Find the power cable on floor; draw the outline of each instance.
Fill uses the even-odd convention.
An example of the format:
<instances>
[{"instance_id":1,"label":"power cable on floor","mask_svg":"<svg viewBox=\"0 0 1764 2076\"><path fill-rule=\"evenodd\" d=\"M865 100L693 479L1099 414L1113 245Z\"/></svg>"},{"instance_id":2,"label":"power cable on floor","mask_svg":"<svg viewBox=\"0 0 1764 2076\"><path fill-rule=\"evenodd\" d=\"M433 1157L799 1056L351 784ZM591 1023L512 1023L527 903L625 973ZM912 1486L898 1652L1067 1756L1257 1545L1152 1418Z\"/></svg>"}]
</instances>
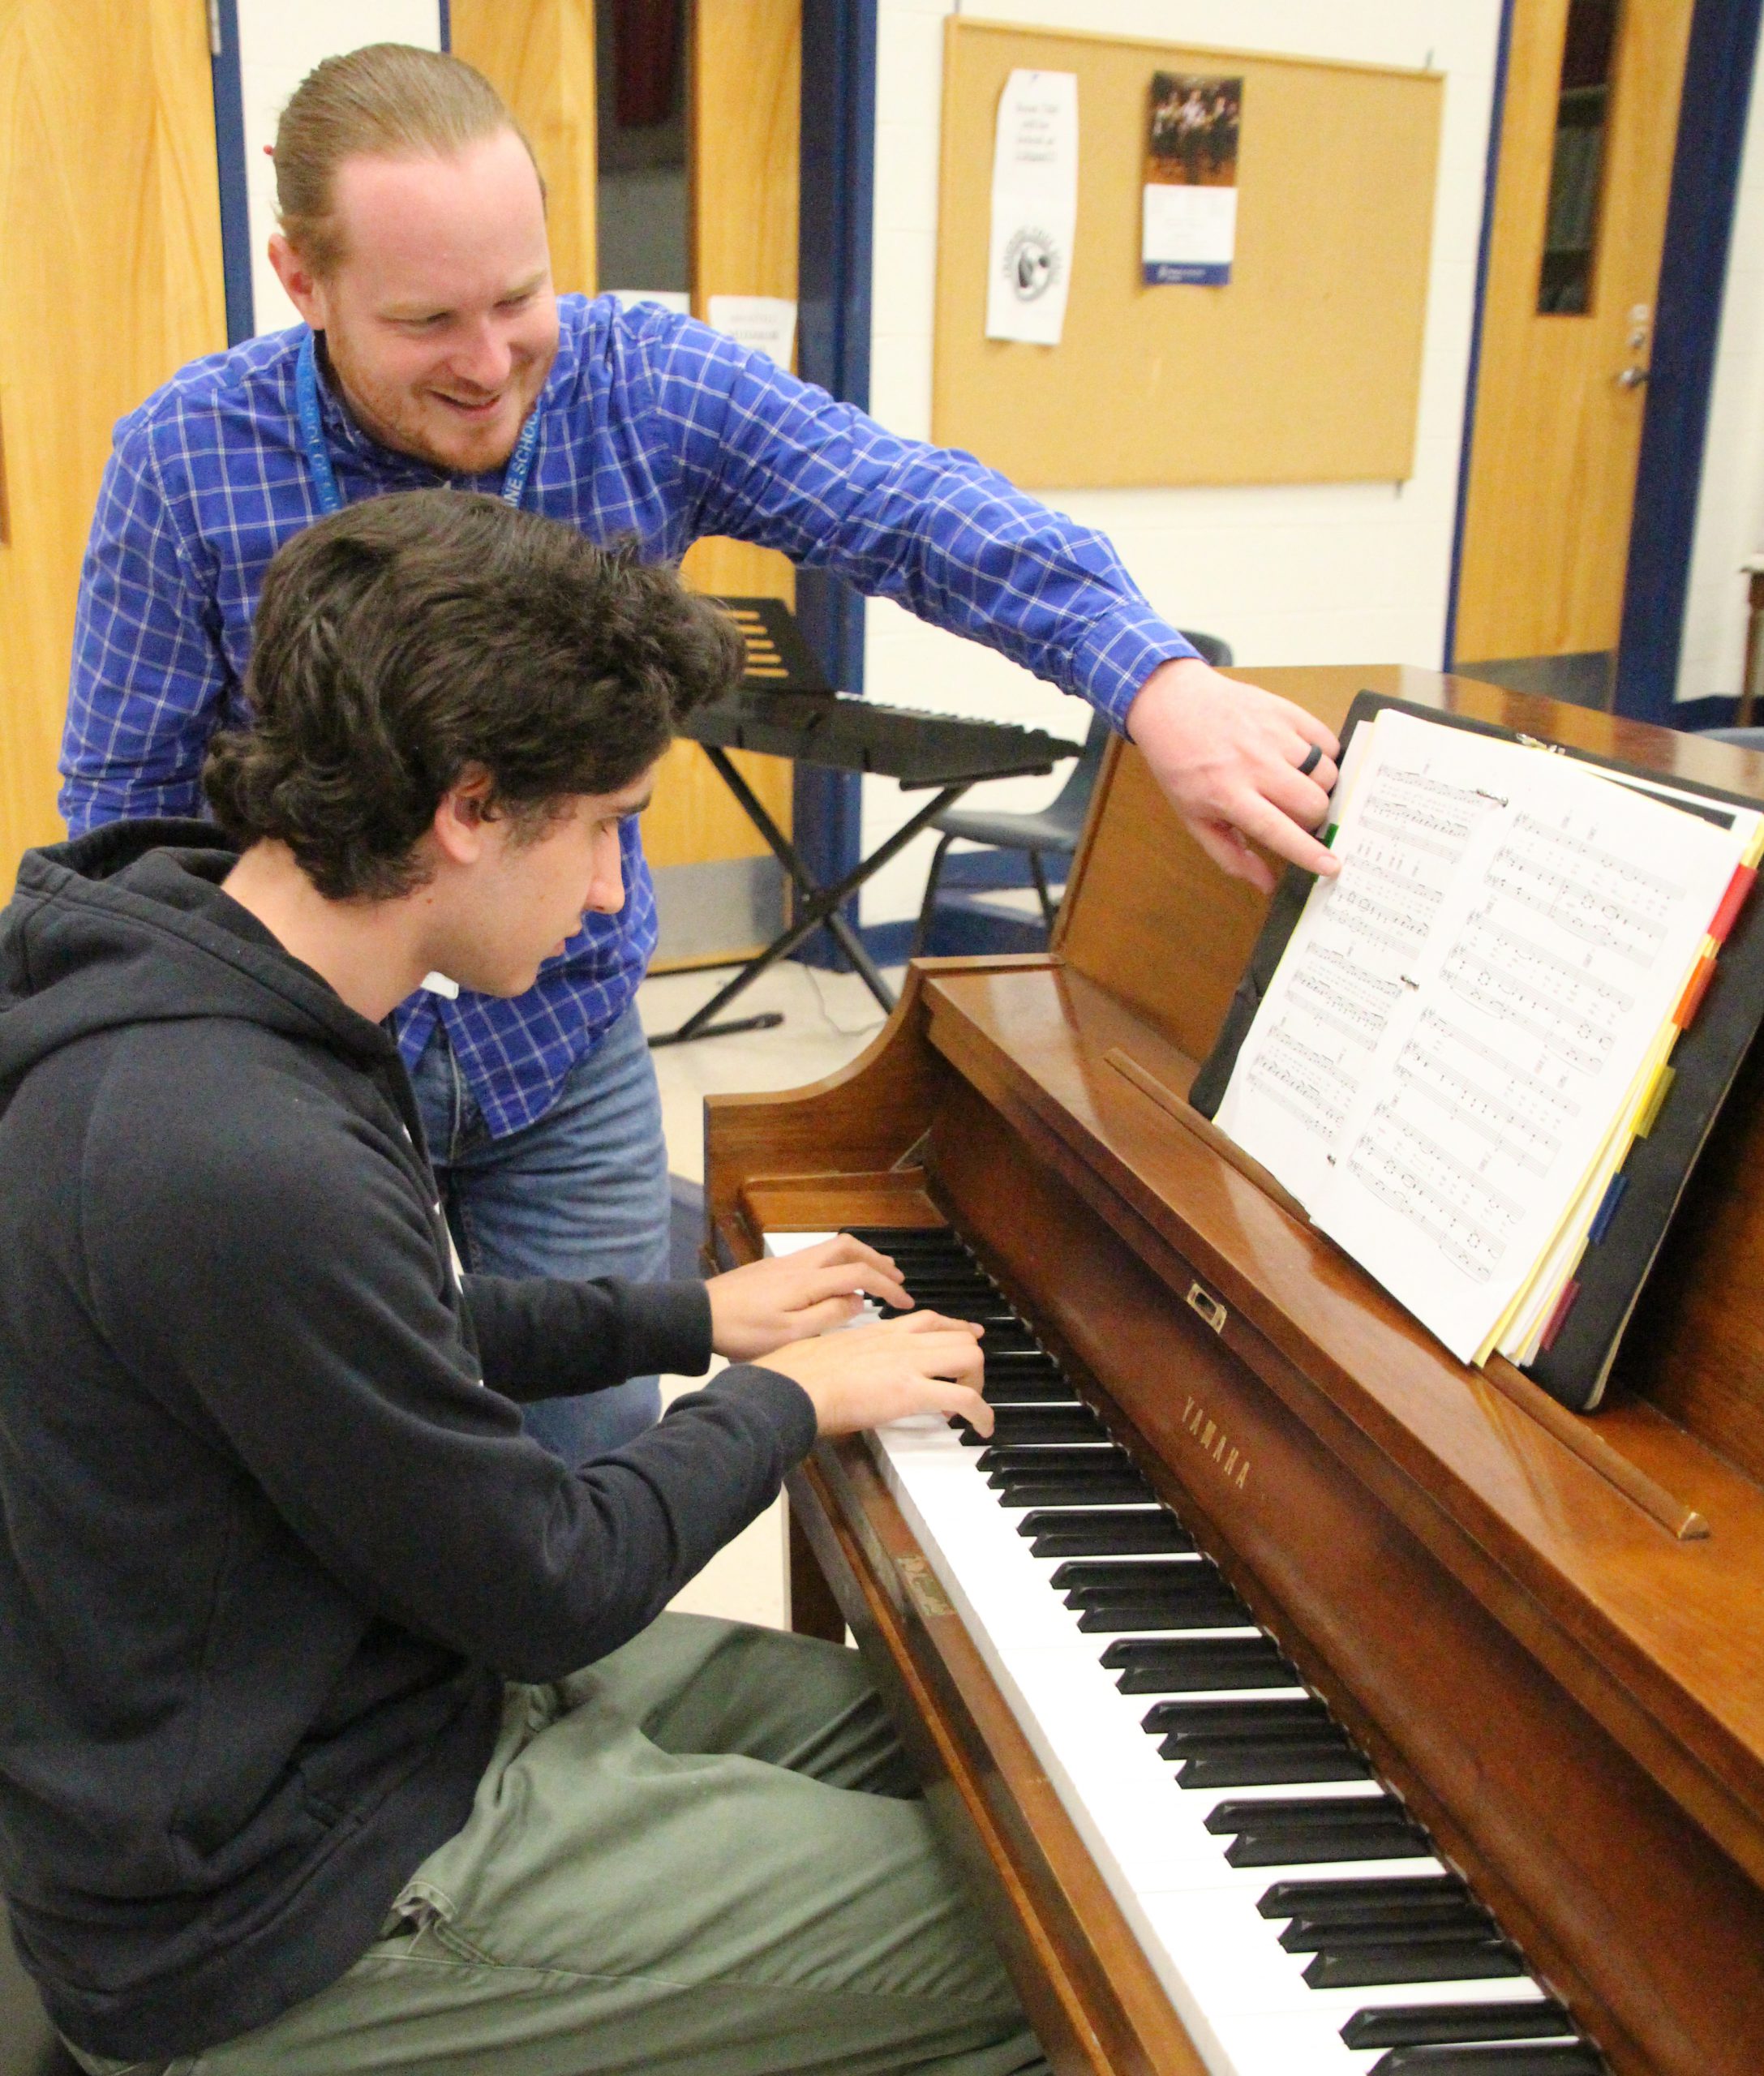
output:
<instances>
[{"instance_id":1,"label":"power cable on floor","mask_svg":"<svg viewBox=\"0 0 1764 2076\"><path fill-rule=\"evenodd\" d=\"M808 976L816 996L820 1014L823 1021L835 1035L848 1039L861 1037L880 1029L887 1019L878 1006L869 1017L851 1027L840 1023L833 1014L824 992L818 968L801 962L794 961Z\"/></svg>"}]
</instances>

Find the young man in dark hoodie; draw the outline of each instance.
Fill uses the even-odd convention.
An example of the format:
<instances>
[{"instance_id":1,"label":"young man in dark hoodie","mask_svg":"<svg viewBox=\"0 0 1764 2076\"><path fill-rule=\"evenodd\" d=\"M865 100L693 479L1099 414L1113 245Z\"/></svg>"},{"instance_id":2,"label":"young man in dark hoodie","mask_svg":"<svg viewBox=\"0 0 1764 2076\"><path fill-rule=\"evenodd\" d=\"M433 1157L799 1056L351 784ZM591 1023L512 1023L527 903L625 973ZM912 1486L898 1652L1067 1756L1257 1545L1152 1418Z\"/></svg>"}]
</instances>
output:
<instances>
[{"instance_id":1,"label":"young man in dark hoodie","mask_svg":"<svg viewBox=\"0 0 1764 2076\"><path fill-rule=\"evenodd\" d=\"M934 1408L987 1424L973 1329L925 1315L822 1340L870 1293L904 1302L892 1263L850 1239L693 1285L522 1282L459 1274L388 1014L423 980L519 994L590 911L620 906L620 825L642 808L675 720L734 674L733 637L673 578L489 498L427 491L349 507L283 548L264 587L249 688L252 725L216 744L204 778L218 823L124 823L26 859L0 934L0 1870L21 1953L84 2066L207 2076L338 2076L344 2071L944 2071L992 2076L1045 2066L978 1921L938 1851L900 1750L854 1654L802 1639L660 1612L678 1586L766 1504L815 1438ZM573 1470L521 1434L516 1401L706 1366L715 1349L736 1366L615 1454Z\"/></svg>"}]
</instances>

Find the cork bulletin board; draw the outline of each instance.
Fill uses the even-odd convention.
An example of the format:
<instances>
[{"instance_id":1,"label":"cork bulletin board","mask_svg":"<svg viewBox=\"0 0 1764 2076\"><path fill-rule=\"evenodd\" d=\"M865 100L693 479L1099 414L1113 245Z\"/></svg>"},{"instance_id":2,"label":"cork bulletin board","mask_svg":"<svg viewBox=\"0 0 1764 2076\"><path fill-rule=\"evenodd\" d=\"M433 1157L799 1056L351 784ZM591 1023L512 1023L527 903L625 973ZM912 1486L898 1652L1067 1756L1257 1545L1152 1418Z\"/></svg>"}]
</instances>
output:
<instances>
[{"instance_id":1,"label":"cork bulletin board","mask_svg":"<svg viewBox=\"0 0 1764 2076\"><path fill-rule=\"evenodd\" d=\"M1404 479L1412 473L1444 80L1438 74L1041 31L955 15L946 22L934 380L934 439L970 450L1025 487L1062 488ZM992 163L997 107L1009 72L1019 66L1078 74L1079 146L1078 217L1066 324L1057 347L985 337ZM1140 203L1151 81L1156 71L1239 75L1243 81L1235 260L1226 286L1146 286L1141 278Z\"/></svg>"}]
</instances>

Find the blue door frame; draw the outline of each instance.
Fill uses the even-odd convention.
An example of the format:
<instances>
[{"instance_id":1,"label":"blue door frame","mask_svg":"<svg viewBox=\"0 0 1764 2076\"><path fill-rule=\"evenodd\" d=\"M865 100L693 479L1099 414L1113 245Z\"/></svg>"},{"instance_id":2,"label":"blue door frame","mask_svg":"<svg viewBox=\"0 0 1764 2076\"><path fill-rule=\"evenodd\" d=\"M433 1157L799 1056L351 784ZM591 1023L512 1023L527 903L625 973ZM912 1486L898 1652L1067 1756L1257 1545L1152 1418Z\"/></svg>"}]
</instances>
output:
<instances>
[{"instance_id":1,"label":"blue door frame","mask_svg":"<svg viewBox=\"0 0 1764 2076\"><path fill-rule=\"evenodd\" d=\"M801 375L842 400L867 410L869 398L877 34L877 0L803 0L799 283L799 363ZM793 839L812 875L822 885L842 878L860 856L861 781L858 775L797 766L794 781ZM848 693L863 692L865 607L863 597L826 571L802 567L796 577L796 617L834 684ZM796 955L809 963L843 965L827 933L819 933ZM856 899L844 912L857 925Z\"/></svg>"},{"instance_id":2,"label":"blue door frame","mask_svg":"<svg viewBox=\"0 0 1764 2076\"><path fill-rule=\"evenodd\" d=\"M215 117L225 311L229 345L238 345L255 336L255 328L238 0L211 0L210 22L211 74ZM443 51L451 49L449 0L437 0L439 43Z\"/></svg>"},{"instance_id":3,"label":"blue door frame","mask_svg":"<svg viewBox=\"0 0 1764 2076\"><path fill-rule=\"evenodd\" d=\"M1732 697L1673 702L1733 219L1764 0L1697 0L1690 32L1656 306L1650 371L1629 543L1614 699L1618 714L1681 728L1719 725L1732 718ZM1514 0L1504 0L1493 101L1444 649L1445 668L1453 658L1484 304Z\"/></svg>"},{"instance_id":4,"label":"blue door frame","mask_svg":"<svg viewBox=\"0 0 1764 2076\"><path fill-rule=\"evenodd\" d=\"M1732 700L1708 697L1675 706L1674 699L1730 246L1759 32L1761 0L1699 0L1693 18L1668 209L1625 586L1614 702L1619 714L1680 727L1721 725L1732 718Z\"/></svg>"}]
</instances>

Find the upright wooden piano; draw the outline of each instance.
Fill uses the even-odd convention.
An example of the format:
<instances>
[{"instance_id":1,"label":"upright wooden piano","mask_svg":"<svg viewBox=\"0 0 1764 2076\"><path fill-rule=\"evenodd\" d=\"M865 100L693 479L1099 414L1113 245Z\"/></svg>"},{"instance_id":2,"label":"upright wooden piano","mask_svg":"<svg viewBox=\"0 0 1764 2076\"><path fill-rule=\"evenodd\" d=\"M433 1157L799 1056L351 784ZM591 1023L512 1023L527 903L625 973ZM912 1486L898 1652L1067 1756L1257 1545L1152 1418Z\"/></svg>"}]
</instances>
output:
<instances>
[{"instance_id":1,"label":"upright wooden piano","mask_svg":"<svg viewBox=\"0 0 1764 2076\"><path fill-rule=\"evenodd\" d=\"M1096 1430L1151 1540L1227 1611L1187 1636L1178 1616L1140 1639L1079 1630L1051 1576L1078 1511L1007 1506L956 1435L917 1437L972 1479L972 1548L951 1512L936 1524L876 1436L821 1446L791 1484L793 1618L800 1629L857 1636L916 1752L953 1847L981 1889L1027 2005L1058 2070L1249 2075L1598 2068L1624 2076L1758 2076L1764 2069L1764 1061L1748 1063L1644 1296L1604 1410L1570 1416L1504 1365L1480 1375L1456 1362L1360 1271L1233 1163L1182 1101L1254 942L1264 903L1205 862L1128 748L1109 761L1047 956L920 963L886 1032L847 1072L788 1095L711 1098L706 1122L710 1241L725 1261L752 1259L768 1234L853 1226L916 1232L967 1250L1053 1359ZM1363 686L1762 794L1764 758L1414 669L1258 672L1255 679L1337 724ZM1281 1814L1260 1852L1253 1812L1284 1798L1311 1808L1354 1795L1395 1841L1280 1864L1304 1812ZM1117 1690L1118 1663L1202 1662L1211 1636L1286 1670ZM989 1632L1006 1575L1038 1570L1062 1631ZM1441 2044L1380 2012L1462 2004L1496 2012L1481 2045ZM1191 1741L1225 1794L1185 1786L1140 1718L1157 1706ZM1479 1938L1490 1973L1428 1985L1406 1948ZM1502 1998L1547 1999L1557 2031L1522 2051L1500 2036ZM1285 1763L1281 1739L1341 1740L1320 1786ZM1355 1956L1384 1932L1395 1968L1367 1984ZM1208 1718L1246 1685L1287 1708ZM1410 1885L1333 1899L1346 1872ZM1237 1773L1230 1732L1268 1723ZM1020 1532L1031 1514L1050 1536L1040 1558ZM1324 1960L1337 1971L1313 1991L1298 1971Z\"/></svg>"}]
</instances>

